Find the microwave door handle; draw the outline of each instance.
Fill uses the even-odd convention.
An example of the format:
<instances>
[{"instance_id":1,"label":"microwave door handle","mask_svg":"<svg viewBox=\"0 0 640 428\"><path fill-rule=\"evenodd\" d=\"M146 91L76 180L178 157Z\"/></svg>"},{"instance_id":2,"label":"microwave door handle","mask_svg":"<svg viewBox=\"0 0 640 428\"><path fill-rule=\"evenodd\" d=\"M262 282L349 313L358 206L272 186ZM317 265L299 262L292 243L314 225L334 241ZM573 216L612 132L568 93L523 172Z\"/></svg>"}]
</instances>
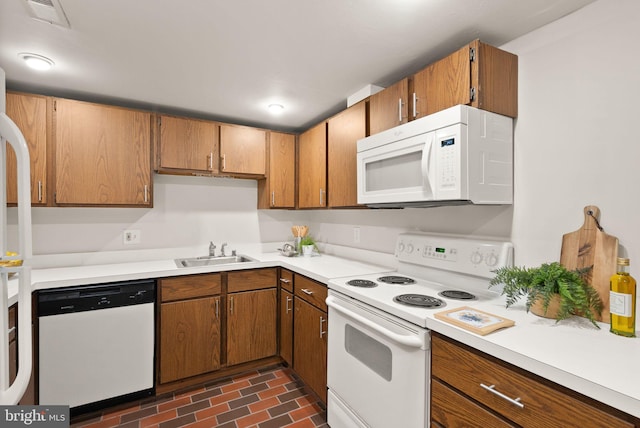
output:
<instances>
[{"instance_id":1,"label":"microwave door handle","mask_svg":"<svg viewBox=\"0 0 640 428\"><path fill-rule=\"evenodd\" d=\"M432 155L432 148L434 144L434 134L430 133L428 136L422 151L422 169L423 187L428 193L432 198L434 195L433 189L431 184L435 179L435 175L434 166L431 159Z\"/></svg>"}]
</instances>

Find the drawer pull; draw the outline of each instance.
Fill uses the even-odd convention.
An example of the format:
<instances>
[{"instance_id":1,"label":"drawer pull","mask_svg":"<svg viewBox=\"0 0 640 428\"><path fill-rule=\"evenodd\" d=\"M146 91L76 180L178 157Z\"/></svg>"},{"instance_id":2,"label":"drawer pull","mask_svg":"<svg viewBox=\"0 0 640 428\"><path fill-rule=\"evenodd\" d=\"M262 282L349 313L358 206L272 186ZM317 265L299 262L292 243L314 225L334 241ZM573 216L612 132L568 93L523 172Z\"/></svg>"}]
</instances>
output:
<instances>
[{"instance_id":1,"label":"drawer pull","mask_svg":"<svg viewBox=\"0 0 640 428\"><path fill-rule=\"evenodd\" d=\"M313 293L314 292L307 289L303 289L305 288L301 289L301 291L308 295L312 295Z\"/></svg>"},{"instance_id":2,"label":"drawer pull","mask_svg":"<svg viewBox=\"0 0 640 428\"><path fill-rule=\"evenodd\" d=\"M524 404L520 402L521 398L519 397L514 399L500 392L495 389L495 385L488 386L480 382L480 386L486 390L513 404L519 407L520 408L524 408Z\"/></svg>"},{"instance_id":3,"label":"drawer pull","mask_svg":"<svg viewBox=\"0 0 640 428\"><path fill-rule=\"evenodd\" d=\"M280 282L285 283L287 284L291 282L289 279L284 278L280 278Z\"/></svg>"},{"instance_id":4,"label":"drawer pull","mask_svg":"<svg viewBox=\"0 0 640 428\"><path fill-rule=\"evenodd\" d=\"M289 304L291 303L293 299L288 296L286 298L286 309L285 313L287 314L291 312L291 309Z\"/></svg>"}]
</instances>

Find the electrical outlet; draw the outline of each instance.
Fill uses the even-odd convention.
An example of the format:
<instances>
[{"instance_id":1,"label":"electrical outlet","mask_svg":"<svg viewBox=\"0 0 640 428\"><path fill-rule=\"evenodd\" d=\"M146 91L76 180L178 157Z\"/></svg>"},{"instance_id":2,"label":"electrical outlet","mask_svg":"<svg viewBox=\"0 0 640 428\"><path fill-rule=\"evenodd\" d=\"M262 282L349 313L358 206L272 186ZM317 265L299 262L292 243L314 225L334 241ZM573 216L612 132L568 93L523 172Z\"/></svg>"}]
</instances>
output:
<instances>
[{"instance_id":1,"label":"electrical outlet","mask_svg":"<svg viewBox=\"0 0 640 428\"><path fill-rule=\"evenodd\" d=\"M354 227L353 230L353 237L354 243L360 243L360 228L358 227Z\"/></svg>"},{"instance_id":2,"label":"electrical outlet","mask_svg":"<svg viewBox=\"0 0 640 428\"><path fill-rule=\"evenodd\" d=\"M124 245L128 245L139 244L141 243L141 231L139 230L125 230L123 234L123 241Z\"/></svg>"}]
</instances>

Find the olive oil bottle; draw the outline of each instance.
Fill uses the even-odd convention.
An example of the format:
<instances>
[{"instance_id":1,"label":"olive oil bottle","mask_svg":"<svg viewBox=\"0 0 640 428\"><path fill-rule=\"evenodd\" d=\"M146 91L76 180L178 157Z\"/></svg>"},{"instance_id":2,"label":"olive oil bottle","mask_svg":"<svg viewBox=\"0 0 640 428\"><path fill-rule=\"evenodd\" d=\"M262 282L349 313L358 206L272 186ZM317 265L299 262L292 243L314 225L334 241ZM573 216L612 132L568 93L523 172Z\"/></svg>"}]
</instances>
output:
<instances>
[{"instance_id":1,"label":"olive oil bottle","mask_svg":"<svg viewBox=\"0 0 640 428\"><path fill-rule=\"evenodd\" d=\"M617 258L617 273L610 278L610 331L615 334L630 337L635 337L636 311L636 281L629 273L629 258Z\"/></svg>"}]
</instances>

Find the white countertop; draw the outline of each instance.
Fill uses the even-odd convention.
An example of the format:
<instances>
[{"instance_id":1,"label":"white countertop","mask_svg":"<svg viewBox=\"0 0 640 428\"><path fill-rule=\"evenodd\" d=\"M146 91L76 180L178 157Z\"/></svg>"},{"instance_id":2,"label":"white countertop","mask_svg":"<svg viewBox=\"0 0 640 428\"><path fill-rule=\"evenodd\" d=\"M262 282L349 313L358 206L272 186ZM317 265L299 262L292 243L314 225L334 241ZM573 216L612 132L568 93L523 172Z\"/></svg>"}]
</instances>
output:
<instances>
[{"instance_id":1,"label":"white countertop","mask_svg":"<svg viewBox=\"0 0 640 428\"><path fill-rule=\"evenodd\" d=\"M636 338L624 338L609 333L607 324L600 324L601 330L594 328L588 320L575 317L556 324L554 320L544 319L525 312L523 303L507 309L502 297L496 300L469 305L478 309L514 320L517 325L484 336L480 336L430 316L427 322L428 328L571 389L640 418L640 340ZM359 257L376 263L368 263L343 257L339 255L324 254L314 257L284 257L272 249L256 246L241 249L238 253L251 257L255 262L192 268L177 268L172 259L117 263L85 264L78 266L32 270L33 290L149 278L156 278L222 271L280 266L324 283L333 278L371 274L392 270L392 257ZM17 278L9 281L9 304L15 303L18 289Z\"/></svg>"}]
</instances>

